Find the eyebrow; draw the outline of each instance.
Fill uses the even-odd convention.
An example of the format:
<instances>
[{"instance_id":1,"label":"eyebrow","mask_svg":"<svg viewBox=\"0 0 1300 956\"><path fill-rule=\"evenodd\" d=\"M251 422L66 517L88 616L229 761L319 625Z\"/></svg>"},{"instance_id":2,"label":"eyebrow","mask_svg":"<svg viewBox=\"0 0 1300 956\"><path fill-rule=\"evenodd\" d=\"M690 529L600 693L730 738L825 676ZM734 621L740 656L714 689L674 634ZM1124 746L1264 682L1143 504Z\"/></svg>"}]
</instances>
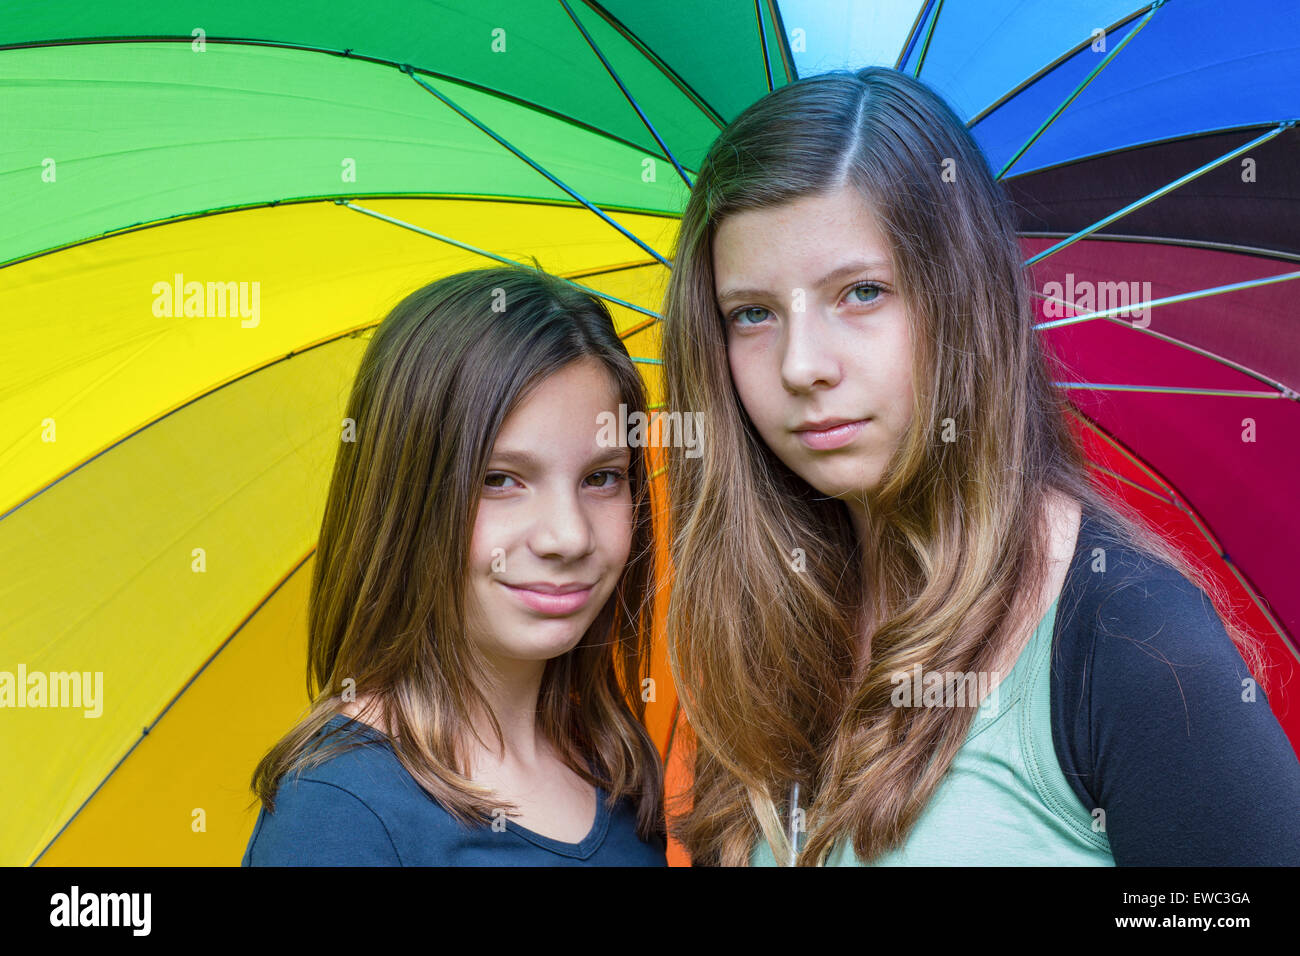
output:
<instances>
[{"instance_id":1,"label":"eyebrow","mask_svg":"<svg viewBox=\"0 0 1300 956\"><path fill-rule=\"evenodd\" d=\"M527 469L540 470L543 466L542 460L527 450L505 449L492 452L489 460L518 466ZM611 447L607 449L602 449L587 460L586 467L622 461L626 457L630 457L630 447Z\"/></svg>"},{"instance_id":2,"label":"eyebrow","mask_svg":"<svg viewBox=\"0 0 1300 956\"><path fill-rule=\"evenodd\" d=\"M888 261L879 259L872 259L850 262L835 269L825 275L815 283L815 287L822 287L847 275L863 271L884 269L889 265ZM722 303L734 298L745 297L763 297L771 294L765 290L754 288L730 288L722 292L718 297L718 302Z\"/></svg>"}]
</instances>

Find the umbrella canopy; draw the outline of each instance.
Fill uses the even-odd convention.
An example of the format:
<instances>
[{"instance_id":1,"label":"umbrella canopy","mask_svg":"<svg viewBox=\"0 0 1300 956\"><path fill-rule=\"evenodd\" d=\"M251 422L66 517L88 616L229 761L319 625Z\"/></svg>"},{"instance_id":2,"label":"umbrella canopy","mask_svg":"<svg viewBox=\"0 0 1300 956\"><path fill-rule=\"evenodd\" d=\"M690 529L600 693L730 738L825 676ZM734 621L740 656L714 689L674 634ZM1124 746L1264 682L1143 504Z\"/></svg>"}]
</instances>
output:
<instances>
[{"instance_id":1,"label":"umbrella canopy","mask_svg":"<svg viewBox=\"0 0 1300 956\"><path fill-rule=\"evenodd\" d=\"M346 396L369 331L405 294L447 273L529 258L606 296L630 351L642 361L653 402L658 396L655 314L689 174L728 117L790 75L775 20L746 3L717 4L675 24L635 3L432 3L403 0L322 14L318 3L12 3L0 10L0 197L0 311L7 319L3 347L0 670L22 679L52 674L102 675L102 698L95 707L24 706L5 711L0 753L10 779L0 820L2 863L237 863L251 827L247 778L259 755L304 712L305 591ZM665 748L674 701L664 665L648 721Z\"/></svg>"},{"instance_id":2,"label":"umbrella canopy","mask_svg":"<svg viewBox=\"0 0 1300 956\"><path fill-rule=\"evenodd\" d=\"M920 73L964 115L1022 206L1027 259L1243 145L1247 149L1033 264L1045 322L1077 320L1042 330L1061 361L1100 480L1139 503L1228 582L1279 667L1292 667L1300 607L1289 550L1300 520L1283 492L1295 482L1299 346L1286 282L1257 283L1296 269L1294 143L1300 51L1294 14L1260 0L1234 7L1231 30L1209 2L1048 4L902 3L883 14L848 4L564 2L391 2L321 15L318 4L232 2L214 8L195 2L9 3L0 12L0 315L0 430L0 671L49 692L1 712L0 754L11 779L0 818L0 862L11 864L235 864L256 817L247 787L254 762L305 710L305 606L310 567L347 392L370 331L406 293L444 274L527 258L604 296L658 403L656 323L678 216L709 143L749 102L806 71L879 62ZM1078 290L1131 279L1152 300L1250 281L1246 288L1153 307L1147 328L1088 302ZM667 753L677 708L661 645L647 724ZM1295 743L1300 725L1272 701ZM1243 158L1255 160L1256 180L1240 180Z\"/></svg>"}]
</instances>

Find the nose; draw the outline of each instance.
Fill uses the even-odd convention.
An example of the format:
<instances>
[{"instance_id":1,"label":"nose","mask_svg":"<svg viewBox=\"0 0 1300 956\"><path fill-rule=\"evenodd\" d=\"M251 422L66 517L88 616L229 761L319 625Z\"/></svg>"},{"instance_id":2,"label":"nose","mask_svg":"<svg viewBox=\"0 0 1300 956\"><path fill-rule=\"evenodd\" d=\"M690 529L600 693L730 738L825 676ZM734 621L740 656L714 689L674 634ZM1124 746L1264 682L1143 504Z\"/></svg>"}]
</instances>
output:
<instances>
[{"instance_id":1,"label":"nose","mask_svg":"<svg viewBox=\"0 0 1300 956\"><path fill-rule=\"evenodd\" d=\"M781 359L781 377L784 388L791 393L806 392L818 386L827 387L835 385L839 380L841 374L835 348L830 336L830 329L818 310L809 308L801 312L790 311L788 320L784 325Z\"/></svg>"},{"instance_id":2,"label":"nose","mask_svg":"<svg viewBox=\"0 0 1300 956\"><path fill-rule=\"evenodd\" d=\"M577 493L571 489L537 496L534 501L529 540L530 549L539 557L570 561L584 557L594 551L595 541L592 524Z\"/></svg>"}]
</instances>

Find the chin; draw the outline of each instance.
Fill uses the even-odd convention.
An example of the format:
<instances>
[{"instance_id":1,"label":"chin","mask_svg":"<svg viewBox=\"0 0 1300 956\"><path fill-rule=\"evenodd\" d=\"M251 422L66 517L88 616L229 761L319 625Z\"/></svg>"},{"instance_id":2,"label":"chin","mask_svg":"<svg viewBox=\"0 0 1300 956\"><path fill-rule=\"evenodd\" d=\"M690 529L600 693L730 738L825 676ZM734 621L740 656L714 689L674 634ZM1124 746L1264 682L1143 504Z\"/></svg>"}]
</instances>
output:
<instances>
[{"instance_id":1,"label":"chin","mask_svg":"<svg viewBox=\"0 0 1300 956\"><path fill-rule=\"evenodd\" d=\"M856 466L847 462L842 466L831 468L805 469L801 475L815 490L824 495L837 498L854 497L861 497L878 487L879 477L876 469L863 466Z\"/></svg>"},{"instance_id":2,"label":"chin","mask_svg":"<svg viewBox=\"0 0 1300 956\"><path fill-rule=\"evenodd\" d=\"M510 656L520 659L544 661L563 656L579 644L586 630L585 624L560 620L535 620L524 624L516 631L511 640L502 642L502 647Z\"/></svg>"}]
</instances>

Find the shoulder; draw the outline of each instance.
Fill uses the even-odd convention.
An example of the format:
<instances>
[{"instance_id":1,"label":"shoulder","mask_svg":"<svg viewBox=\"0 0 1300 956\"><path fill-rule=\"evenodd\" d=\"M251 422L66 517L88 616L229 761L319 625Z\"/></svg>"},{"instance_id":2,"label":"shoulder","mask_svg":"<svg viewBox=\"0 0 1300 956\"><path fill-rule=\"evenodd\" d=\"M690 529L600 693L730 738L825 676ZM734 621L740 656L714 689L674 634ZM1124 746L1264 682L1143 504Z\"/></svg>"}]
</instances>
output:
<instances>
[{"instance_id":1,"label":"shoulder","mask_svg":"<svg viewBox=\"0 0 1300 956\"><path fill-rule=\"evenodd\" d=\"M1196 689L1203 692L1241 694L1245 682L1253 682L1245 663L1226 630L1208 595L1174 567L1122 541L1090 519L1084 522L1061 602L1062 625L1059 629L1062 653L1087 667L1091 680L1110 689L1144 689L1148 695L1158 687Z\"/></svg>"},{"instance_id":2,"label":"shoulder","mask_svg":"<svg viewBox=\"0 0 1300 956\"><path fill-rule=\"evenodd\" d=\"M1300 763L1207 595L1176 569L1120 541L1092 521L1085 521L1060 608L1053 672L1053 723L1063 770L1074 774L1092 809L1102 808L1117 864L1201 863L1257 865L1266 862L1300 862L1300 824L1291 823L1290 849L1278 849L1277 819L1300 820Z\"/></svg>"},{"instance_id":3,"label":"shoulder","mask_svg":"<svg viewBox=\"0 0 1300 956\"><path fill-rule=\"evenodd\" d=\"M1218 737L1224 721L1252 723L1252 710L1270 716L1269 705L1206 593L1174 568L1121 547L1112 550L1112 564L1093 581L1085 615L1073 621L1080 647L1090 665L1083 677L1085 686L1090 683L1095 725L1101 733L1095 744L1115 743L1103 733L1108 727L1113 733L1148 732L1206 741Z\"/></svg>"},{"instance_id":4,"label":"shoulder","mask_svg":"<svg viewBox=\"0 0 1300 956\"><path fill-rule=\"evenodd\" d=\"M276 792L274 812L260 812L244 858L244 865L281 866L304 865L400 865L402 861L387 818L395 787L402 788L405 772L392 754L376 741L340 736L331 740L348 740L358 745L328 757L318 765L304 767L284 775ZM312 751L325 744L318 742Z\"/></svg>"}]
</instances>

